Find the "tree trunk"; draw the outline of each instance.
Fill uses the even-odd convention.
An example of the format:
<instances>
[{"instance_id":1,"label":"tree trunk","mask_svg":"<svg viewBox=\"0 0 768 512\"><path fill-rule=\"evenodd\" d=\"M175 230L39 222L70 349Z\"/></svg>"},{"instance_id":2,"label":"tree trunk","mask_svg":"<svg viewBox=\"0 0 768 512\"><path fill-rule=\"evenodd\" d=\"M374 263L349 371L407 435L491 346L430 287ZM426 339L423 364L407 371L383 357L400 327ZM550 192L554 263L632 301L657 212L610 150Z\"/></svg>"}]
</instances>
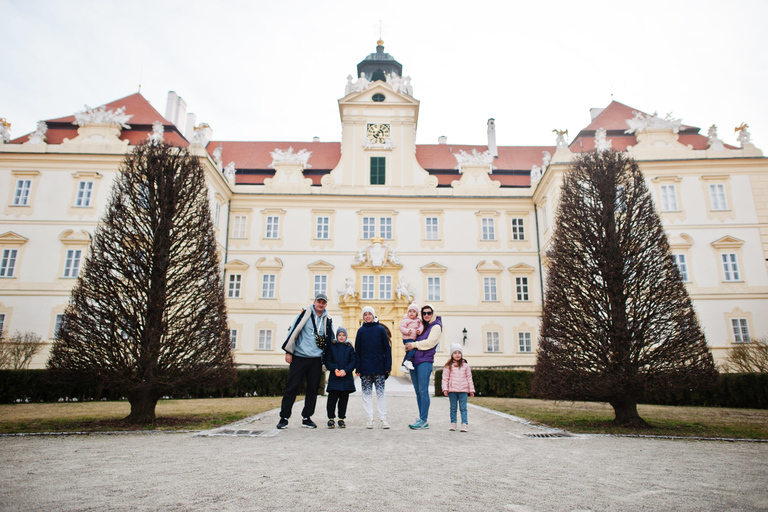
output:
<instances>
[{"instance_id":1,"label":"tree trunk","mask_svg":"<svg viewBox=\"0 0 768 512\"><path fill-rule=\"evenodd\" d=\"M650 425L640 417L637 411L637 400L626 396L609 401L615 412L615 417L612 423L617 426L632 428L650 428Z\"/></svg>"},{"instance_id":2,"label":"tree trunk","mask_svg":"<svg viewBox=\"0 0 768 512\"><path fill-rule=\"evenodd\" d=\"M149 387L141 387L130 392L128 395L129 402L131 406L131 412L124 420L130 423L143 424L153 424L155 420L155 409L159 397L157 393Z\"/></svg>"}]
</instances>

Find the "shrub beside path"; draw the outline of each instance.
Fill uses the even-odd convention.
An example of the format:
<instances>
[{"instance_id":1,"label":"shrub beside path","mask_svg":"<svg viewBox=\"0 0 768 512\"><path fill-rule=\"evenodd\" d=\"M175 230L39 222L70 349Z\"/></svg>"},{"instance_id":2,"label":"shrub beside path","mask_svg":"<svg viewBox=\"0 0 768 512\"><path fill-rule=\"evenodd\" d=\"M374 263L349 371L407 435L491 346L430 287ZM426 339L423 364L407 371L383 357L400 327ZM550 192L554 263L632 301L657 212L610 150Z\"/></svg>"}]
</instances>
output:
<instances>
[{"instance_id":1,"label":"shrub beside path","mask_svg":"<svg viewBox=\"0 0 768 512\"><path fill-rule=\"evenodd\" d=\"M288 429L276 431L277 409L217 430L193 434L0 437L0 510L317 510L510 510L515 511L632 510L768 510L768 443L742 443L631 438L581 435L557 437L563 433L538 427L513 417L470 405L468 433L449 432L448 398L433 398L428 431L411 431L407 425L417 417L415 400L407 382L391 378L387 381L389 430L367 429L359 391L351 396L346 430L325 428L325 397L318 397L315 431L300 427L301 403L296 403Z\"/></svg>"}]
</instances>

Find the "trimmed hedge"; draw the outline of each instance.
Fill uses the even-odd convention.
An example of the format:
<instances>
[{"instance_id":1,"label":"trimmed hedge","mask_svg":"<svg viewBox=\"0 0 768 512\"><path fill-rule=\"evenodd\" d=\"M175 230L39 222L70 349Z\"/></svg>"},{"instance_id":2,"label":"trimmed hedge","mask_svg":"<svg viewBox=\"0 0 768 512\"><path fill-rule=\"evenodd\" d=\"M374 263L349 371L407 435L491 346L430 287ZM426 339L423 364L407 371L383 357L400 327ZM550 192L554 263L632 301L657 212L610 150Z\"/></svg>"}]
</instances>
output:
<instances>
[{"instance_id":1,"label":"trimmed hedge","mask_svg":"<svg viewBox=\"0 0 768 512\"><path fill-rule=\"evenodd\" d=\"M119 400L125 394L115 390L108 390L94 386L82 385L63 382L49 382L45 370L0 370L0 403L12 403L20 401L37 402L56 402L60 399L81 401L100 400ZM256 370L238 370L235 385L223 388L201 386L197 387L179 387L166 394L172 398L193 398L257 396L282 396L288 376L288 368L269 368ZM325 387L325 376L323 373L317 394L322 394ZM299 394L304 394L306 390L303 385Z\"/></svg>"},{"instance_id":2,"label":"trimmed hedge","mask_svg":"<svg viewBox=\"0 0 768 512\"><path fill-rule=\"evenodd\" d=\"M645 404L676 405L741 408L768 409L768 373L754 373L750 374L720 374L717 385L709 390L693 390L670 394L654 398L650 398L640 401ZM532 398L531 383L533 372L522 370L484 370L474 369L472 373L477 396L515 398ZM442 396L441 380L443 369L435 370L435 396Z\"/></svg>"},{"instance_id":3,"label":"trimmed hedge","mask_svg":"<svg viewBox=\"0 0 768 512\"><path fill-rule=\"evenodd\" d=\"M531 387L531 382L534 372L522 370L477 370L471 370L477 396L516 398L532 398ZM442 396L443 392L441 386L443 369L441 368L435 371L435 392L436 396Z\"/></svg>"}]
</instances>

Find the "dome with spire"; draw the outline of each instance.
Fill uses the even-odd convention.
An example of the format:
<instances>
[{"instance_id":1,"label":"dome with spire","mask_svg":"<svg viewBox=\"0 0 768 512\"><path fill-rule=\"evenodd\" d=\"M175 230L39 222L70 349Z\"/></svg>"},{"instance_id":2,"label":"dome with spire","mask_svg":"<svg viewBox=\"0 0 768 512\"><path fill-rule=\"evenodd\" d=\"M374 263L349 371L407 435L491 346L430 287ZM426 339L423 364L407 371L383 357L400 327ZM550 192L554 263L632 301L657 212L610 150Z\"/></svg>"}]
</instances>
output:
<instances>
[{"instance_id":1,"label":"dome with spire","mask_svg":"<svg viewBox=\"0 0 768 512\"><path fill-rule=\"evenodd\" d=\"M377 80L386 81L386 74L393 73L402 77L402 65L398 62L389 54L384 52L383 40L379 39L377 42L376 52L370 54L362 61L357 66L357 72L359 77L362 72L366 79L372 82Z\"/></svg>"}]
</instances>

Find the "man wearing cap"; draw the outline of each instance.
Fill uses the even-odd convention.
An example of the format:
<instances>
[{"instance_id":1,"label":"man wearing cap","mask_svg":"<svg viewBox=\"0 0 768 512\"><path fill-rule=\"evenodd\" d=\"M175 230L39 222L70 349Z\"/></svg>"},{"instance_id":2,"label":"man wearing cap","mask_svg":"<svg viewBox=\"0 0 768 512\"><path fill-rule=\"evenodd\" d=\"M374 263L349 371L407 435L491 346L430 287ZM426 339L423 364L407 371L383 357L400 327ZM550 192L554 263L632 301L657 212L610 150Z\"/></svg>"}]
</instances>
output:
<instances>
[{"instance_id":1,"label":"man wearing cap","mask_svg":"<svg viewBox=\"0 0 768 512\"><path fill-rule=\"evenodd\" d=\"M293 323L288 337L281 348L286 352L285 359L289 366L289 371L281 407L280 420L277 425L277 429L283 429L287 427L294 403L302 382L306 377L306 393L304 405L302 412L302 426L313 429L317 427L311 418L315 411L317 394L322 372L322 359L325 348L333 339L332 319L326 314L327 298L326 293L318 293L312 305L302 310Z\"/></svg>"}]
</instances>

